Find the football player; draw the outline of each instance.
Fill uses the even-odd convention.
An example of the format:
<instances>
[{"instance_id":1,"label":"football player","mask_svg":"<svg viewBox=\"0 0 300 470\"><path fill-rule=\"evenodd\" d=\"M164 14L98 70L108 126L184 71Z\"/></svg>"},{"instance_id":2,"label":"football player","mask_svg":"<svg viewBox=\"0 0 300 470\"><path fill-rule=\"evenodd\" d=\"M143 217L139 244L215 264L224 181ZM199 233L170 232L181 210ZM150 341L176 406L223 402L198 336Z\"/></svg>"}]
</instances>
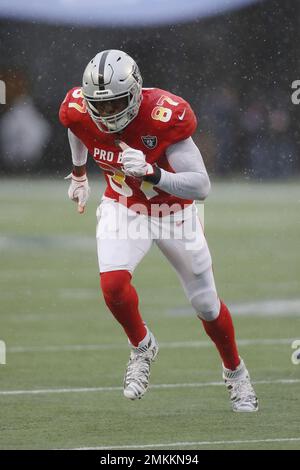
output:
<instances>
[{"instance_id":1,"label":"football player","mask_svg":"<svg viewBox=\"0 0 300 470\"><path fill-rule=\"evenodd\" d=\"M148 388L151 364L158 354L158 342L143 320L138 305L138 295L131 281L135 268L146 254L154 241L175 269L187 297L203 325L206 332L218 349L222 362L224 380L230 395L233 411L252 412L258 410L258 400L251 384L248 371L238 352L232 319L227 306L218 297L213 274L211 257L197 213L194 200L205 200L210 189L210 181L200 152L192 139L197 123L194 112L185 100L167 91L156 88L142 88L142 78L136 62L122 50L105 50L97 54L88 64L83 75L82 87L75 87L68 92L60 108L60 122L67 127L72 156L73 169L70 175L69 198L77 203L79 214L84 212L90 191L86 171L87 152L91 155L98 166L103 170L108 185L97 210L97 247L101 287L106 304L127 335L131 351L124 379L124 396L132 400L141 398Z\"/></svg>"}]
</instances>

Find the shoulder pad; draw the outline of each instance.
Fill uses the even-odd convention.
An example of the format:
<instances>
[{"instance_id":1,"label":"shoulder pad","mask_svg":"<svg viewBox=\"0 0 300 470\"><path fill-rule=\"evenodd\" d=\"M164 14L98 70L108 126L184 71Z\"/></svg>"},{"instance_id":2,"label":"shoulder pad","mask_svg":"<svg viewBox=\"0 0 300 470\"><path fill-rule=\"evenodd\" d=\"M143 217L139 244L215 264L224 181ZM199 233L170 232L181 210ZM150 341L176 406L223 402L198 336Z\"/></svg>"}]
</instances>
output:
<instances>
[{"instance_id":1,"label":"shoulder pad","mask_svg":"<svg viewBox=\"0 0 300 470\"><path fill-rule=\"evenodd\" d=\"M59 117L60 121L65 127L69 127L73 124L77 122L81 121L87 112L86 105L83 98L82 92L80 87L76 87L69 90L65 98L60 107L59 113Z\"/></svg>"},{"instance_id":2,"label":"shoulder pad","mask_svg":"<svg viewBox=\"0 0 300 470\"><path fill-rule=\"evenodd\" d=\"M197 126L197 119L189 103L182 98L160 89L153 89L153 93L149 102L149 110L153 131L155 133L159 134L161 139L165 141L169 145L185 139L191 136L194 132Z\"/></svg>"}]
</instances>

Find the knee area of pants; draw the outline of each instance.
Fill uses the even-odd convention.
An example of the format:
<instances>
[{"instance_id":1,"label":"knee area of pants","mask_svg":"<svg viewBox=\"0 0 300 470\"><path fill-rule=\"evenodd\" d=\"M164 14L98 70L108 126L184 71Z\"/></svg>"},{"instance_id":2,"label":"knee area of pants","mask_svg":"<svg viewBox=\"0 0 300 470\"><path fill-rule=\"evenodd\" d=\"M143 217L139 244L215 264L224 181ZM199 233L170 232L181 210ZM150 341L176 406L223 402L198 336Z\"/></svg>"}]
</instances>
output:
<instances>
[{"instance_id":1,"label":"knee area of pants","mask_svg":"<svg viewBox=\"0 0 300 470\"><path fill-rule=\"evenodd\" d=\"M112 300L116 302L121 301L128 291L130 287L130 283L131 275L126 271L118 272L120 271L110 272L102 273L100 277L100 283L104 298L108 300Z\"/></svg>"},{"instance_id":2,"label":"knee area of pants","mask_svg":"<svg viewBox=\"0 0 300 470\"><path fill-rule=\"evenodd\" d=\"M216 291L208 291L197 294L190 301L197 314L200 319L207 321L213 321L218 317L220 309L220 302L217 295Z\"/></svg>"}]
</instances>

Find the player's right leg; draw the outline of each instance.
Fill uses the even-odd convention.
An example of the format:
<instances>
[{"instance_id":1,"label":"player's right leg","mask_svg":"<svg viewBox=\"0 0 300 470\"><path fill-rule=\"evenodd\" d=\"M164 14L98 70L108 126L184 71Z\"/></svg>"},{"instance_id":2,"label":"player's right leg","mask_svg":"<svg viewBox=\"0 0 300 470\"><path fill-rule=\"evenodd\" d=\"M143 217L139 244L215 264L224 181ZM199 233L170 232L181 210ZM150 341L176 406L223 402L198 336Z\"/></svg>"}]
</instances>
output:
<instances>
[{"instance_id":1,"label":"player's right leg","mask_svg":"<svg viewBox=\"0 0 300 470\"><path fill-rule=\"evenodd\" d=\"M124 396L131 399L141 398L148 388L151 362L155 359L158 351L158 346L153 335L148 329L143 320L138 307L138 295L131 282L132 272L151 247L152 242L151 237L147 232L148 228L147 224L144 225L143 238L135 237L137 233L134 226L140 216L113 200L105 199L101 204L97 212L98 221L97 232L97 246L101 287L106 304L116 319L124 329L131 347L131 352L124 379Z\"/></svg>"}]
</instances>

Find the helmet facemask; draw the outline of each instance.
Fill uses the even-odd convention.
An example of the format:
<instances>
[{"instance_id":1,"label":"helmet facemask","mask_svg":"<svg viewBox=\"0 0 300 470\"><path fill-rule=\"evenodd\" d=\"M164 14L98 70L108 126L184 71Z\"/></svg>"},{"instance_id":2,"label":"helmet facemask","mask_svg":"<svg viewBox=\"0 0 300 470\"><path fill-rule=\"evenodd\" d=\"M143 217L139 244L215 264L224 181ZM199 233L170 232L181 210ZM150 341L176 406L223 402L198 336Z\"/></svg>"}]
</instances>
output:
<instances>
[{"instance_id":1,"label":"helmet facemask","mask_svg":"<svg viewBox=\"0 0 300 470\"><path fill-rule=\"evenodd\" d=\"M137 116L141 101L141 94L140 87L137 83L132 85L132 87L127 92L112 96L100 96L92 98L84 96L87 104L87 109L91 117L103 133L111 133L120 132ZM121 100L126 98L127 102L125 108L118 112L107 115L101 113L99 104L103 103L105 108L105 102L113 103L113 101Z\"/></svg>"}]
</instances>

